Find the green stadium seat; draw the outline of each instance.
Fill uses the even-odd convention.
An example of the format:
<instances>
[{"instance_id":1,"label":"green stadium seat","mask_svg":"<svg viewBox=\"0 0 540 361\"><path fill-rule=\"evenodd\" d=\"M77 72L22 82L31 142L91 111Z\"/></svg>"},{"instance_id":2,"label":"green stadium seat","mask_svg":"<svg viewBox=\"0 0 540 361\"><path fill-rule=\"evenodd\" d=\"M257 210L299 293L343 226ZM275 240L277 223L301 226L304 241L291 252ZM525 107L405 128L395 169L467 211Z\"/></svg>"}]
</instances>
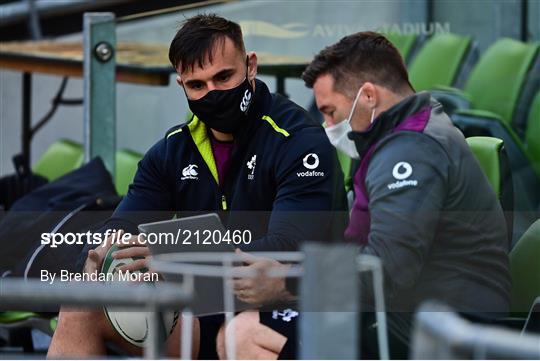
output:
<instances>
[{"instance_id":1,"label":"green stadium seat","mask_svg":"<svg viewBox=\"0 0 540 361\"><path fill-rule=\"evenodd\" d=\"M25 333L24 341L25 345L31 348L25 348L25 352L32 352L30 330L36 328L50 335L56 330L57 318L47 318L33 312L21 311L6 311L0 313L0 329L4 329L10 332L13 330L18 330ZM118 194L125 195L137 169L138 163L142 157L142 154L126 149L116 151L116 165L115 184ZM52 165L56 164L57 157L67 156L71 159L75 158L71 152L80 149L81 153L80 161L82 164L82 148L75 143L66 140L62 140L53 144L40 160L41 169L49 170ZM50 179L52 180L61 176L60 171L57 168L55 173L49 172L49 174L53 174ZM71 170L70 167L64 166L61 170L65 173Z\"/></svg>"},{"instance_id":2,"label":"green stadium seat","mask_svg":"<svg viewBox=\"0 0 540 361\"><path fill-rule=\"evenodd\" d=\"M540 48L540 43L524 43L510 38L502 38L487 49L471 72L463 90L447 88L441 88L449 97L442 103L451 103L457 96L456 102L468 101L470 109L478 109L492 113L491 118L497 118L511 126L521 96L529 74L533 68ZM464 108L460 102L459 108L452 108L452 104L444 104L450 106L448 110L451 114L456 109L461 115L477 115Z\"/></svg>"},{"instance_id":3,"label":"green stadium seat","mask_svg":"<svg viewBox=\"0 0 540 361\"><path fill-rule=\"evenodd\" d=\"M529 310L536 297L540 296L540 219L531 225L529 229L522 236L510 253L510 269L512 278L511 307L511 312L515 314L524 314Z\"/></svg>"},{"instance_id":4,"label":"green stadium seat","mask_svg":"<svg viewBox=\"0 0 540 361\"><path fill-rule=\"evenodd\" d=\"M438 86L454 86L468 57L473 53L473 44L471 36L461 36L453 34L438 34L430 38L422 47L412 61L409 70L409 78L416 91L420 91L432 89Z\"/></svg>"},{"instance_id":5,"label":"green stadium seat","mask_svg":"<svg viewBox=\"0 0 540 361\"><path fill-rule=\"evenodd\" d=\"M0 324L12 324L17 322L21 322L33 317L37 317L39 315L35 313L27 311L3 311L5 312L0 312Z\"/></svg>"},{"instance_id":6,"label":"green stadium seat","mask_svg":"<svg viewBox=\"0 0 540 361\"><path fill-rule=\"evenodd\" d=\"M76 169L82 165L84 158L84 151L82 145L73 141L65 139L61 139L53 143L43 154L33 167L33 173L40 175L52 181L71 171Z\"/></svg>"},{"instance_id":7,"label":"green stadium seat","mask_svg":"<svg viewBox=\"0 0 540 361\"><path fill-rule=\"evenodd\" d=\"M136 172L138 163L142 158L143 155L134 151L124 149L116 151L116 166L115 183L116 189L119 195L124 195L126 194Z\"/></svg>"},{"instance_id":8,"label":"green stadium seat","mask_svg":"<svg viewBox=\"0 0 540 361\"><path fill-rule=\"evenodd\" d=\"M539 43L524 43L513 39L503 38L498 41L487 50L471 73L464 89L465 92L471 95L472 108L485 110L495 113L507 124L511 124L512 119L528 74L538 53Z\"/></svg>"},{"instance_id":9,"label":"green stadium seat","mask_svg":"<svg viewBox=\"0 0 540 361\"><path fill-rule=\"evenodd\" d=\"M41 314L28 311L4 311L0 313L0 327L5 327L14 329L18 327L34 327L39 329L50 335L54 332L57 326L57 317L51 317L49 314L48 317L44 316Z\"/></svg>"},{"instance_id":10,"label":"green stadium seat","mask_svg":"<svg viewBox=\"0 0 540 361\"><path fill-rule=\"evenodd\" d=\"M57 325L57 317L50 314L42 314L26 311L5 311L0 313L0 333L4 336L5 340L9 347L22 348L23 352L28 353L32 353L35 351L32 337L32 330L34 329L38 330L52 337Z\"/></svg>"},{"instance_id":11,"label":"green stadium seat","mask_svg":"<svg viewBox=\"0 0 540 361\"><path fill-rule=\"evenodd\" d=\"M470 148L480 165L490 184L499 198L501 194L501 181L502 183L501 175L500 154L503 147L503 141L497 138L487 137L468 137L466 140Z\"/></svg>"},{"instance_id":12,"label":"green stadium seat","mask_svg":"<svg viewBox=\"0 0 540 361\"><path fill-rule=\"evenodd\" d=\"M418 36L415 34L403 34L395 32L382 33L398 50L406 63L410 60L415 46L416 45Z\"/></svg>"},{"instance_id":13,"label":"green stadium seat","mask_svg":"<svg viewBox=\"0 0 540 361\"><path fill-rule=\"evenodd\" d=\"M528 154L537 173L540 175L540 90L536 95L534 99L529 113L526 130L525 131L525 149Z\"/></svg>"},{"instance_id":14,"label":"green stadium seat","mask_svg":"<svg viewBox=\"0 0 540 361\"><path fill-rule=\"evenodd\" d=\"M473 154L478 161L480 166L497 196L505 213L508 232L509 248L511 248L513 233L513 190L512 177L505 150L503 140L491 137L471 137L466 140Z\"/></svg>"},{"instance_id":15,"label":"green stadium seat","mask_svg":"<svg viewBox=\"0 0 540 361\"><path fill-rule=\"evenodd\" d=\"M454 115L453 119L464 132L466 136L479 135L498 138L503 140L508 158L509 169L512 175L513 193L514 204L512 208L514 211L513 240L514 244L527 228L537 217L537 213L540 203L540 180L539 175L535 171L532 160L526 151L522 142L508 125L496 119L490 118L488 114L481 116L473 117L471 116L460 118ZM463 128L461 121L467 122L467 126Z\"/></svg>"},{"instance_id":16,"label":"green stadium seat","mask_svg":"<svg viewBox=\"0 0 540 361\"><path fill-rule=\"evenodd\" d=\"M513 125L526 122L516 120L526 115L518 115L518 104L528 103L529 108L533 98L531 90L540 79L536 74L540 61L539 53L540 43L523 43L516 40L504 38L498 41L487 50L471 73L463 93L455 90L445 92L448 97L440 99L441 94L433 94L452 111L453 107L447 104L458 104L458 108L469 106L473 109L458 109L451 114L452 122L462 130L466 137L475 136L488 136L503 139L509 161L514 185L514 210L520 213L515 213L514 234L516 240L524 232L529 224L537 218L535 214L540 204L540 169L532 167L533 161L522 140L518 135L520 131ZM458 103L453 101L459 99Z\"/></svg>"}]
</instances>

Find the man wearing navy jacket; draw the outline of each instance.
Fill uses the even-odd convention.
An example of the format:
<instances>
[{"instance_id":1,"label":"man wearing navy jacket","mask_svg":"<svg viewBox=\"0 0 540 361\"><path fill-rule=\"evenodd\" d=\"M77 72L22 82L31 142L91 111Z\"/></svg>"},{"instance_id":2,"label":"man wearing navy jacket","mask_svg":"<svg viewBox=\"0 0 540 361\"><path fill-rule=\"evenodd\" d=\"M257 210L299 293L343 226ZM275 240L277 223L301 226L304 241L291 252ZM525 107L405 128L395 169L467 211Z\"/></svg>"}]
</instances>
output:
<instances>
[{"instance_id":1,"label":"man wearing navy jacket","mask_svg":"<svg viewBox=\"0 0 540 361\"><path fill-rule=\"evenodd\" d=\"M257 78L257 55L253 52L246 53L240 28L237 24L213 15L199 15L186 20L171 43L169 57L178 74L177 81L186 96L193 115L188 123L173 128L149 150L139 164L137 172L127 194L103 229L120 229L135 235L138 224L172 217L175 213L219 211L226 226L233 228L250 229L253 241L239 246L243 251L295 251L301 241L330 241L339 231L339 217L328 216L335 210L346 210L343 182L336 155L321 126L311 119L304 109L282 96L270 93L266 85ZM123 340L109 325L101 311L60 312L59 324L49 351L50 356L76 356L105 354L104 341L114 341L131 353L141 353L140 349ZM194 358L217 358L215 342L223 318L215 317L194 322ZM283 280L269 280L264 297L241 287L234 289L238 298L256 304L290 299ZM96 272L100 267L107 248L100 247L83 255L85 272ZM149 257L148 248L142 247L124 248L116 253L115 258ZM178 352L178 325L168 347L173 355ZM287 339L284 335L268 356L277 356ZM261 316L261 327L264 332L275 332L270 324L264 325ZM144 260L126 268L142 268L148 263ZM257 267L257 261L250 261L251 267ZM234 211L243 211L238 216Z\"/></svg>"}]
</instances>

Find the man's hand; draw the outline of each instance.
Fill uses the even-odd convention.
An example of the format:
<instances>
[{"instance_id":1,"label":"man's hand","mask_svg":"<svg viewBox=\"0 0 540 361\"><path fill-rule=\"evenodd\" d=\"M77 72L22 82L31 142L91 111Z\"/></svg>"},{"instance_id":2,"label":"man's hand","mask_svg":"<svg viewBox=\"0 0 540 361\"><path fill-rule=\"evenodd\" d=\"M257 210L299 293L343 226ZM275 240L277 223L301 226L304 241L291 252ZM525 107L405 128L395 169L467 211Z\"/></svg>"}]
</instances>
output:
<instances>
[{"instance_id":1,"label":"man's hand","mask_svg":"<svg viewBox=\"0 0 540 361\"><path fill-rule=\"evenodd\" d=\"M292 300L293 296L288 293L285 287L285 278L270 277L266 274L268 270L277 268L286 269L290 267L274 260L255 256L245 253L236 248L236 253L242 257L247 266L235 267L235 269L239 269L255 270L256 276L252 277L238 278L233 281L233 285L234 293L238 299L244 302L258 306L278 301L285 301Z\"/></svg>"},{"instance_id":2,"label":"man's hand","mask_svg":"<svg viewBox=\"0 0 540 361\"><path fill-rule=\"evenodd\" d=\"M124 239L122 243L118 243L119 250L112 253L112 257L115 259L135 258L136 260L117 269L123 272L127 271L132 272L138 271L145 272L149 271L149 265L151 258L151 254L146 244L142 235L139 237L134 235L128 239Z\"/></svg>"},{"instance_id":3,"label":"man's hand","mask_svg":"<svg viewBox=\"0 0 540 361\"><path fill-rule=\"evenodd\" d=\"M118 268L117 270L135 272L133 271L142 270L147 271L149 262L151 257L149 249L145 246L143 241L140 241L138 237L134 235L129 238L123 238L124 231L120 230L117 234L107 237L104 244L97 247L89 251L87 259L84 267L83 272L88 273L95 273L99 272L103 263L105 257L110 248L115 245L120 249L112 253L112 257L116 259L131 258L142 258Z\"/></svg>"},{"instance_id":4,"label":"man's hand","mask_svg":"<svg viewBox=\"0 0 540 361\"><path fill-rule=\"evenodd\" d=\"M112 235L106 238L104 244L100 245L94 249L91 249L88 253L87 259L84 266L83 271L84 273L93 274L99 272L103 263L103 261L108 251L112 247L113 237L118 240L122 236L124 232L123 230L119 230L117 235Z\"/></svg>"}]
</instances>

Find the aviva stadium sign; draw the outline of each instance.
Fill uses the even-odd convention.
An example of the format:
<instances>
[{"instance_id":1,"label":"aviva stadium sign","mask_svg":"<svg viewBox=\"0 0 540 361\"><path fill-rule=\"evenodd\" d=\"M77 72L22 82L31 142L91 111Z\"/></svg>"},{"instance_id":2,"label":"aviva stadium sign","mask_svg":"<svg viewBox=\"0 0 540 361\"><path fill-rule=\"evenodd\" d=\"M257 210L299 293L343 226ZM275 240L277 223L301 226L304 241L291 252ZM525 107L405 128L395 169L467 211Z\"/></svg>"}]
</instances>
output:
<instances>
[{"instance_id":1,"label":"aviva stadium sign","mask_svg":"<svg viewBox=\"0 0 540 361\"><path fill-rule=\"evenodd\" d=\"M256 36L283 39L293 39L309 37L330 38L340 37L361 31L369 30L364 25L358 24L344 24L340 23L330 24L311 24L296 22L284 24L275 24L270 22L257 20L242 20L238 22L242 28L244 36ZM390 32L404 34L429 35L437 33L450 33L450 23L424 23L420 22L414 23L409 23L405 22L397 24L385 24L373 30L385 33Z\"/></svg>"}]
</instances>

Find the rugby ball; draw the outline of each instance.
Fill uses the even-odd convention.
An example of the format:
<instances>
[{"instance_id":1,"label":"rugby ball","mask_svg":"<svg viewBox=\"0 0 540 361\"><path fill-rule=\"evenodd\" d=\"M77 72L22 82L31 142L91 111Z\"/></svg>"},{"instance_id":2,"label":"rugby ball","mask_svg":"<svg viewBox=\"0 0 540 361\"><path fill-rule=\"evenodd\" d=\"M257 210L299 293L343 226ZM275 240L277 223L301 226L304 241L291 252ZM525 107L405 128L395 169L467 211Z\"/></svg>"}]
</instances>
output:
<instances>
[{"instance_id":1,"label":"rugby ball","mask_svg":"<svg viewBox=\"0 0 540 361\"><path fill-rule=\"evenodd\" d=\"M119 308L104 306L104 312L106 317L113 328L127 341L136 346L143 347L148 336L150 313L141 311L128 311ZM118 268L122 266L133 262L142 257L138 257L121 259L114 259L111 254L119 248L114 244L107 253L103 263L101 271L105 276L105 282L110 284L129 281L127 278L119 273ZM167 312L163 314L163 324L165 328L165 334L170 335L176 325L179 316L179 312ZM134 271L132 275L141 273L138 271ZM144 268L142 272L148 272Z\"/></svg>"}]
</instances>

